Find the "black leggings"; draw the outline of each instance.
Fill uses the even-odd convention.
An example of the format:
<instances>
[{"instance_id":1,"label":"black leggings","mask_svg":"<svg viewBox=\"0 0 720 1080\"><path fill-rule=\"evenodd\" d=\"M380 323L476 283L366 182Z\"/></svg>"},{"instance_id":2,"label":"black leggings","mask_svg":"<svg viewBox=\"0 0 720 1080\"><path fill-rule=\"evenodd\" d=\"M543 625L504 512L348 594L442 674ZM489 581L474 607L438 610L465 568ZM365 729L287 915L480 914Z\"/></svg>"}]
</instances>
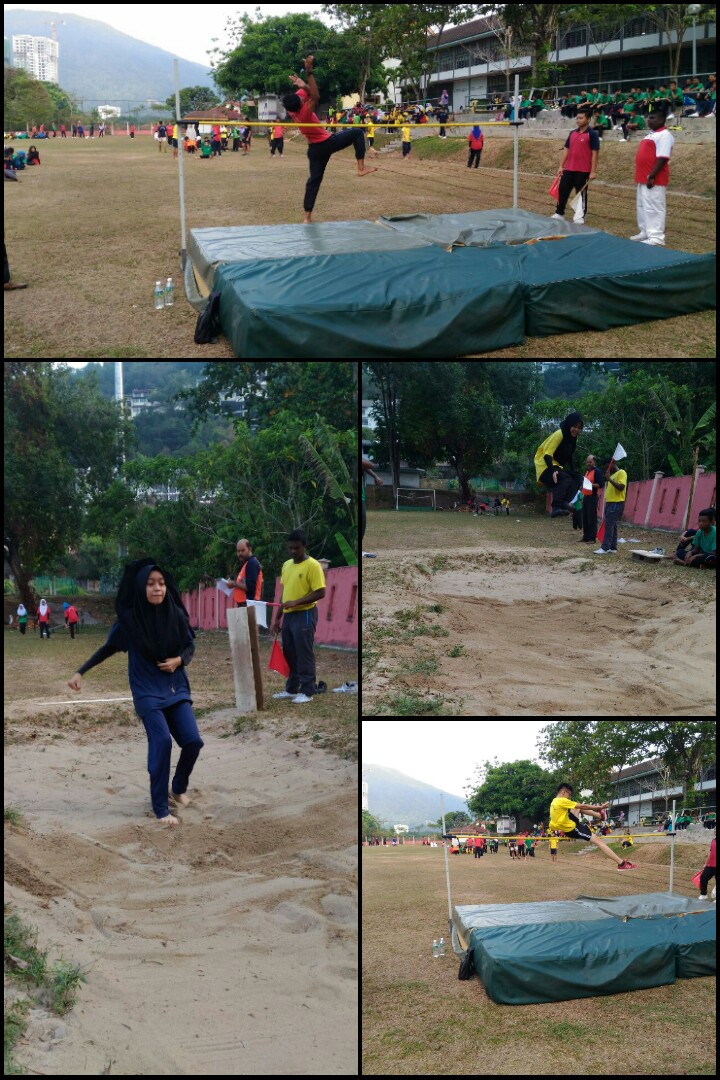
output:
<instances>
[{"instance_id":1,"label":"black leggings","mask_svg":"<svg viewBox=\"0 0 720 1080\"><path fill-rule=\"evenodd\" d=\"M309 160L310 175L306 185L304 204L304 209L307 213L313 210L325 169L331 155L351 145L355 145L355 156L358 161L365 158L365 138L364 129L358 127L352 129L335 133L321 142L309 144L307 153Z\"/></svg>"}]
</instances>

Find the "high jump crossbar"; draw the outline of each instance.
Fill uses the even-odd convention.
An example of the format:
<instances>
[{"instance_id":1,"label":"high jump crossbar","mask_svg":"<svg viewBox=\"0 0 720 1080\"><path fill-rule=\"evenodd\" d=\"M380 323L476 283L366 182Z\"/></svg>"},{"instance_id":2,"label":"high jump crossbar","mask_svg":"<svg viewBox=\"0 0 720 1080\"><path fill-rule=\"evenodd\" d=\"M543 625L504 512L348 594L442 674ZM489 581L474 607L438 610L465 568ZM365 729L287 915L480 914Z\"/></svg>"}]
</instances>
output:
<instances>
[{"instance_id":1,"label":"high jump crossbar","mask_svg":"<svg viewBox=\"0 0 720 1080\"><path fill-rule=\"evenodd\" d=\"M538 836L528 836L524 835L508 836L501 834L494 835L490 834L472 834L461 832L456 834L452 833L446 835L469 839L479 838L495 840L519 839L522 840L531 839L540 841L555 840L572 840L579 843L582 838L563 836L546 836L542 837ZM600 838L620 840L627 838L628 834L632 838L665 837L675 835L674 833L664 834L653 832L655 833L632 834L623 833L614 835L606 834Z\"/></svg>"},{"instance_id":2,"label":"high jump crossbar","mask_svg":"<svg viewBox=\"0 0 720 1080\"><path fill-rule=\"evenodd\" d=\"M412 123L376 121L371 124L364 123L356 124L344 124L337 122L301 123L278 120L256 121L216 121L200 119L196 120L182 120L180 124L207 125L219 123L226 127L235 127L258 126L269 127L279 125L290 128L303 127L317 127L322 128L335 127L343 130L368 127L383 128L391 127L396 128L408 127L425 128L434 126L439 127L470 127L479 126L479 121L457 122L448 122L444 124L438 122ZM513 126L515 122L509 121L485 121L486 124L492 124L496 126Z\"/></svg>"}]
</instances>

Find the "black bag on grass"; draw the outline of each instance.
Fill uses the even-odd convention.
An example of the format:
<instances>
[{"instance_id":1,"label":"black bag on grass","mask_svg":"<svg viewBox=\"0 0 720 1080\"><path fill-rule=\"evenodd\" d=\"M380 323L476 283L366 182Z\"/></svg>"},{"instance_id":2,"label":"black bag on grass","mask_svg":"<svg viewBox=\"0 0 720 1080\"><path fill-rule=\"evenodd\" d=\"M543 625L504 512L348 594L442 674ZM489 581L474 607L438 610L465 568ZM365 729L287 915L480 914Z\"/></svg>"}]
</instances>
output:
<instances>
[{"instance_id":1,"label":"black bag on grass","mask_svg":"<svg viewBox=\"0 0 720 1080\"><path fill-rule=\"evenodd\" d=\"M195 343L199 344L216 343L221 332L219 316L220 291L212 291L201 314L198 318L194 338Z\"/></svg>"},{"instance_id":2,"label":"black bag on grass","mask_svg":"<svg viewBox=\"0 0 720 1080\"><path fill-rule=\"evenodd\" d=\"M458 975L458 980L468 980L474 977L476 973L473 960L474 954L474 948L470 948L466 952L460 964Z\"/></svg>"}]
</instances>

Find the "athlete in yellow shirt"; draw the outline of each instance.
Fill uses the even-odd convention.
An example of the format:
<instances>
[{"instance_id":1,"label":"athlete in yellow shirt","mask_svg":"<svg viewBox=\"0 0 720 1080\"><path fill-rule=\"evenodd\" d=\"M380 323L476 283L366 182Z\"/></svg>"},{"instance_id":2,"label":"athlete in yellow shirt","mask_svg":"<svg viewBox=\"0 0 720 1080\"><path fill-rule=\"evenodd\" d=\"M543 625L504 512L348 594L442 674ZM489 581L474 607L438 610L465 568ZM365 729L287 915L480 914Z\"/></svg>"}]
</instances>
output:
<instances>
[{"instance_id":1,"label":"athlete in yellow shirt","mask_svg":"<svg viewBox=\"0 0 720 1080\"><path fill-rule=\"evenodd\" d=\"M619 858L600 837L592 834L586 824L582 823L569 811L576 809L595 818L602 819L601 812L608 807L609 803L595 805L579 804L572 800L572 785L564 782L558 786L556 797L551 801L549 831L559 830L567 836L588 841L595 845L617 864L619 870L628 870L637 868L635 864Z\"/></svg>"}]
</instances>

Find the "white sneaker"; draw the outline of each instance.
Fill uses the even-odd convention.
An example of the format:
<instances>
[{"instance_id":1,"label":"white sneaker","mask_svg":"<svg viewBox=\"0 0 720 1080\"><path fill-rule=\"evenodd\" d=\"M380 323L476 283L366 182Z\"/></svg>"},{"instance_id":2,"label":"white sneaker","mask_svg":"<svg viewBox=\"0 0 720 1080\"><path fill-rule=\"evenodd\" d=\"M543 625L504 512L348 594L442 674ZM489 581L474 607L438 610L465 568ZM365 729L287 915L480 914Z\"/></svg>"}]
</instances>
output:
<instances>
[{"instance_id":1,"label":"white sneaker","mask_svg":"<svg viewBox=\"0 0 720 1080\"><path fill-rule=\"evenodd\" d=\"M700 894L698 897L699 902L700 901L708 901L709 903L709 896Z\"/></svg>"},{"instance_id":2,"label":"white sneaker","mask_svg":"<svg viewBox=\"0 0 720 1080\"><path fill-rule=\"evenodd\" d=\"M354 682L345 682L343 685L337 688L333 688L333 692L357 693L357 684Z\"/></svg>"},{"instance_id":3,"label":"white sneaker","mask_svg":"<svg viewBox=\"0 0 720 1080\"><path fill-rule=\"evenodd\" d=\"M647 235L641 232L630 237L629 239L635 241L642 241L647 239Z\"/></svg>"},{"instance_id":4,"label":"white sneaker","mask_svg":"<svg viewBox=\"0 0 720 1080\"><path fill-rule=\"evenodd\" d=\"M564 217L556 212L551 215L550 216L551 219L564 220Z\"/></svg>"},{"instance_id":5,"label":"white sneaker","mask_svg":"<svg viewBox=\"0 0 720 1080\"><path fill-rule=\"evenodd\" d=\"M295 695L286 691L282 691L272 695L274 699L289 698L294 698Z\"/></svg>"},{"instance_id":6,"label":"white sneaker","mask_svg":"<svg viewBox=\"0 0 720 1080\"><path fill-rule=\"evenodd\" d=\"M310 702L313 698L307 696L302 693L292 697L293 703L301 703Z\"/></svg>"},{"instance_id":7,"label":"white sneaker","mask_svg":"<svg viewBox=\"0 0 720 1080\"><path fill-rule=\"evenodd\" d=\"M663 242L655 239L648 238L640 242L642 242L650 246L665 246Z\"/></svg>"},{"instance_id":8,"label":"white sneaker","mask_svg":"<svg viewBox=\"0 0 720 1080\"><path fill-rule=\"evenodd\" d=\"M600 548L593 552L593 553L602 555L610 553L609 550L604 549Z\"/></svg>"}]
</instances>

